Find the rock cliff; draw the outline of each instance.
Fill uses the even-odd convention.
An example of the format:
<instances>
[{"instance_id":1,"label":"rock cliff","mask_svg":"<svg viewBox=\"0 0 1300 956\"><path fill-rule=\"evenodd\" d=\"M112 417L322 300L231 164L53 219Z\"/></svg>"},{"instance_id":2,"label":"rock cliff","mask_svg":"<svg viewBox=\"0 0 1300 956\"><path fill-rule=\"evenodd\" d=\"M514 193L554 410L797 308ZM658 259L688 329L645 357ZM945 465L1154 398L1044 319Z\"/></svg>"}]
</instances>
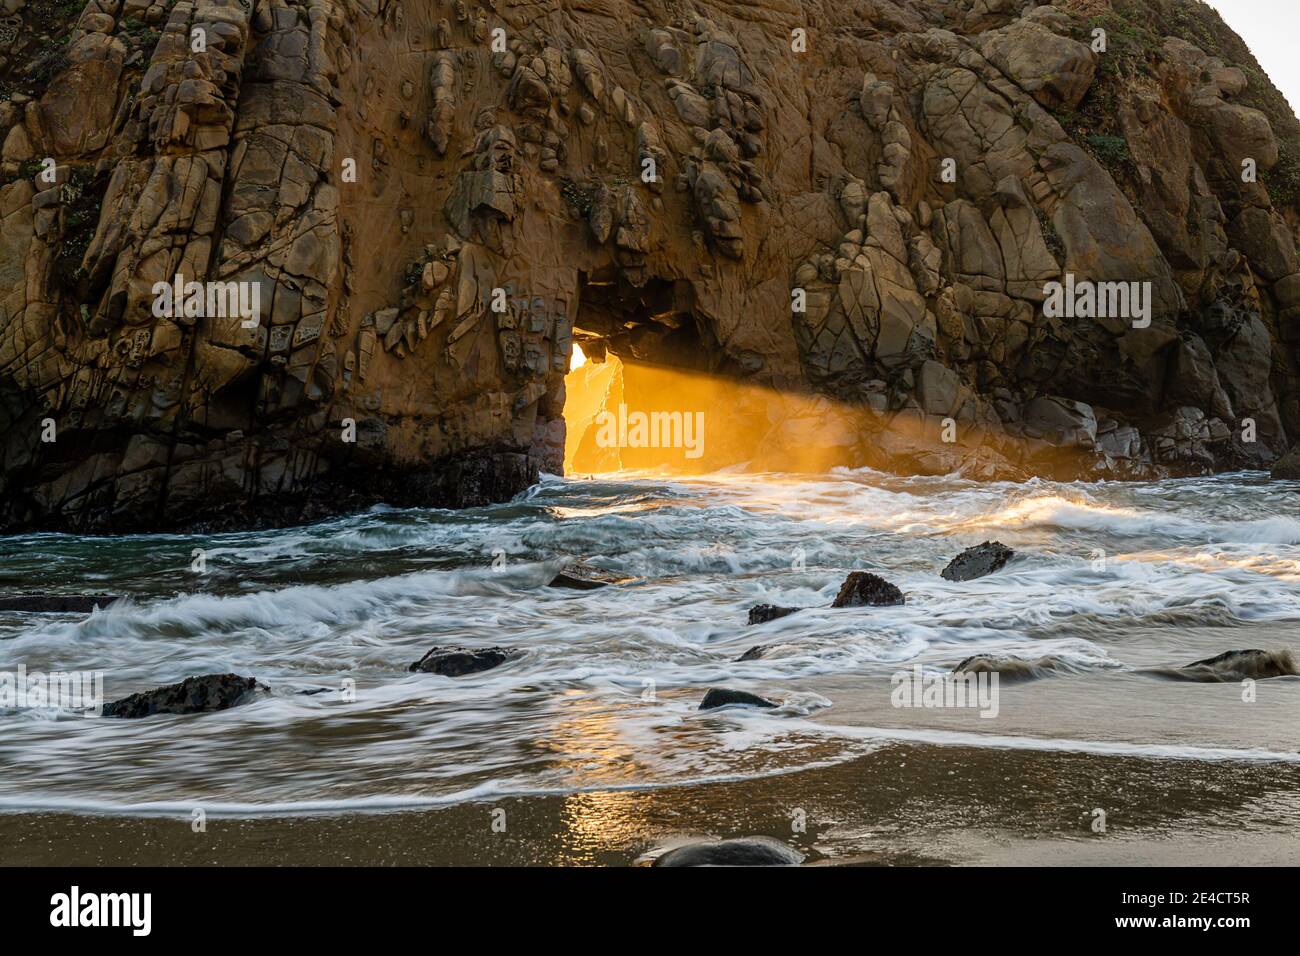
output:
<instances>
[{"instance_id":1,"label":"rock cliff","mask_svg":"<svg viewBox=\"0 0 1300 956\"><path fill-rule=\"evenodd\" d=\"M1195 0L858 0L854 2L597 0L579 4L501 0L0 0L0 525L111 531L292 521L379 501L459 506L504 499L563 463L565 379L571 348L742 381L777 393L825 397L828 417L849 422L845 463L974 476L1131 477L1268 465L1300 434L1300 262L1297 258L1300 123L1237 37ZM1052 302L1051 284L1097 290L1102 303ZM160 283L181 293L160 310Z\"/></svg>"}]
</instances>

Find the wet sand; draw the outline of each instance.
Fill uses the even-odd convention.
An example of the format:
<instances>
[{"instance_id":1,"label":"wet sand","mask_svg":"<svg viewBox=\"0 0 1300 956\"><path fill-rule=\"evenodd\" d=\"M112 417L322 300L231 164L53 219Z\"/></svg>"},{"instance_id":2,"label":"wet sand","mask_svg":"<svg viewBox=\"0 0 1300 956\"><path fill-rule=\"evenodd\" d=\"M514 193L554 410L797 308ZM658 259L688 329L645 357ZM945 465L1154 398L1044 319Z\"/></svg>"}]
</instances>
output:
<instances>
[{"instance_id":1,"label":"wet sand","mask_svg":"<svg viewBox=\"0 0 1300 956\"><path fill-rule=\"evenodd\" d=\"M643 790L596 790L575 794L514 797L413 812L244 818L207 817L206 832L194 833L189 817L140 817L47 813L0 814L0 865L629 865L697 836L771 835L801 850L813 864L906 865L1294 865L1300 862L1300 766L1295 763L1182 760L1091 754L893 744L840 765L759 779ZM1094 809L1106 810L1105 833L1093 832Z\"/></svg>"}]
</instances>

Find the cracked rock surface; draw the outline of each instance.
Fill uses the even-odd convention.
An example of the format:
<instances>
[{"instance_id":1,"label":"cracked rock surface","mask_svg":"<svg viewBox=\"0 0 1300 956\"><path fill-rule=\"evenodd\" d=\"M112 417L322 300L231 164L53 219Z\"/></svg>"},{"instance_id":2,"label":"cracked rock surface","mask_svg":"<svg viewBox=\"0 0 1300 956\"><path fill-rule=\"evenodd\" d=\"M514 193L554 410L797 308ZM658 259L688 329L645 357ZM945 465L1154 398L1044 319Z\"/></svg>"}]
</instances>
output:
<instances>
[{"instance_id":1,"label":"cracked rock surface","mask_svg":"<svg viewBox=\"0 0 1300 956\"><path fill-rule=\"evenodd\" d=\"M0 29L0 525L101 531L244 526L306 520L375 502L467 506L506 499L562 465L564 381L576 328L629 357L668 359L687 326L697 369L784 391L824 395L846 434L843 463L976 477L1146 477L1270 465L1300 434L1300 264L1296 251L1300 124L1241 42L1210 10L1186 0L924 0L544 3L353 0L4 0ZM1150 325L1121 317L1049 317L1045 284L1076 281L1150 283ZM176 278L258 288L260 317L155 313L154 284ZM791 49L794 28L806 30L806 50Z\"/></svg>"}]
</instances>

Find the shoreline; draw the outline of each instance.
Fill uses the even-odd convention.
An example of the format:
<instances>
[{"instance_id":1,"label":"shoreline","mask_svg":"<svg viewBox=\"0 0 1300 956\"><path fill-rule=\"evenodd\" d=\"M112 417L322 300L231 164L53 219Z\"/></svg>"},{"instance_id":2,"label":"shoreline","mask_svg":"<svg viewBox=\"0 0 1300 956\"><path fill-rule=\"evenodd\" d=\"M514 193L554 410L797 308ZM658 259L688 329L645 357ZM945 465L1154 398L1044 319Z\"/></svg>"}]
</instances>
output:
<instances>
[{"instance_id":1,"label":"shoreline","mask_svg":"<svg viewBox=\"0 0 1300 956\"><path fill-rule=\"evenodd\" d=\"M642 790L594 790L564 795L515 797L459 803L435 809L349 814L314 813L291 816L207 816L204 832L195 832L190 816L137 816L21 811L0 812L0 866L201 865L634 865L674 846L700 839L764 835L791 845L815 865L1280 865L1300 860L1300 768L1293 764L1224 762L894 743L873 753L835 765L760 778ZM1098 809L1105 812L1105 832L1094 832Z\"/></svg>"}]
</instances>

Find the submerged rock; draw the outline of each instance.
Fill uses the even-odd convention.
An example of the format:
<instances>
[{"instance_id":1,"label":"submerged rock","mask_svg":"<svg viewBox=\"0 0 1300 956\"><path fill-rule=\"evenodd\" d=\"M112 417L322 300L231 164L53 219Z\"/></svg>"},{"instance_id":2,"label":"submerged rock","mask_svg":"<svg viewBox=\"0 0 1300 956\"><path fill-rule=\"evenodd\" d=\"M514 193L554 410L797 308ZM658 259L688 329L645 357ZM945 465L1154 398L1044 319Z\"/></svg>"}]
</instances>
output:
<instances>
[{"instance_id":1,"label":"submerged rock","mask_svg":"<svg viewBox=\"0 0 1300 956\"><path fill-rule=\"evenodd\" d=\"M760 696L743 691L726 688L710 688L700 704L698 710L705 710L734 705L751 706L765 708L775 708L777 704Z\"/></svg>"},{"instance_id":2,"label":"submerged rock","mask_svg":"<svg viewBox=\"0 0 1300 956\"><path fill-rule=\"evenodd\" d=\"M789 615L803 609L802 608L788 607L766 604L760 604L749 609L747 624L752 625L766 623Z\"/></svg>"},{"instance_id":3,"label":"submerged rock","mask_svg":"<svg viewBox=\"0 0 1300 956\"><path fill-rule=\"evenodd\" d=\"M873 573L858 571L850 573L840 589L832 605L837 608L863 606L884 606L901 605L905 603L904 595L899 588Z\"/></svg>"},{"instance_id":4,"label":"submerged rock","mask_svg":"<svg viewBox=\"0 0 1300 956\"><path fill-rule=\"evenodd\" d=\"M670 850L654 860L653 867L729 866L791 866L803 863L804 855L780 842L766 837L746 837L733 839L687 845Z\"/></svg>"},{"instance_id":5,"label":"submerged rock","mask_svg":"<svg viewBox=\"0 0 1300 956\"><path fill-rule=\"evenodd\" d=\"M181 682L133 694L123 699L104 704L103 717L138 718L158 714L188 714L223 710L248 702L259 689L267 690L253 678L227 673L186 678Z\"/></svg>"},{"instance_id":6,"label":"submerged rock","mask_svg":"<svg viewBox=\"0 0 1300 956\"><path fill-rule=\"evenodd\" d=\"M737 662L751 661L768 658L776 652L781 651L788 653L799 653L806 649L797 638L789 640L778 640L752 646L737 658Z\"/></svg>"},{"instance_id":7,"label":"submerged rock","mask_svg":"<svg viewBox=\"0 0 1300 956\"><path fill-rule=\"evenodd\" d=\"M454 677L485 671L521 656L521 652L513 648L491 647L479 649L454 646L432 648L418 661L409 666L408 671L431 673Z\"/></svg>"},{"instance_id":8,"label":"submerged rock","mask_svg":"<svg viewBox=\"0 0 1300 956\"><path fill-rule=\"evenodd\" d=\"M88 613L97 608L106 608L120 598L116 595L95 595L9 594L0 596L0 611L18 611L56 613Z\"/></svg>"},{"instance_id":9,"label":"submerged rock","mask_svg":"<svg viewBox=\"0 0 1300 956\"><path fill-rule=\"evenodd\" d=\"M987 542L965 549L953 559L940 573L943 578L954 582L967 581L988 575L1002 569L1016 553L1010 548L998 542Z\"/></svg>"},{"instance_id":10,"label":"submerged rock","mask_svg":"<svg viewBox=\"0 0 1300 956\"><path fill-rule=\"evenodd\" d=\"M997 673L1000 681L1008 681L1032 679L1047 676L1067 668L1059 658L1048 656L1041 657L1033 660L1016 656L1006 656L1002 657L985 654L969 656L959 663L952 671L953 675L988 673Z\"/></svg>"},{"instance_id":11,"label":"submerged rock","mask_svg":"<svg viewBox=\"0 0 1300 956\"><path fill-rule=\"evenodd\" d=\"M549 587L566 588L580 590L587 590L624 583L633 580L632 578L589 565L584 562L576 562L565 567L549 583Z\"/></svg>"},{"instance_id":12,"label":"submerged rock","mask_svg":"<svg viewBox=\"0 0 1300 956\"><path fill-rule=\"evenodd\" d=\"M1290 651L1283 649L1275 650L1248 649L1244 650L1233 650L1177 668L1175 675L1187 680L1206 682L1234 682L1246 679L1265 679L1300 674L1300 669Z\"/></svg>"}]
</instances>

